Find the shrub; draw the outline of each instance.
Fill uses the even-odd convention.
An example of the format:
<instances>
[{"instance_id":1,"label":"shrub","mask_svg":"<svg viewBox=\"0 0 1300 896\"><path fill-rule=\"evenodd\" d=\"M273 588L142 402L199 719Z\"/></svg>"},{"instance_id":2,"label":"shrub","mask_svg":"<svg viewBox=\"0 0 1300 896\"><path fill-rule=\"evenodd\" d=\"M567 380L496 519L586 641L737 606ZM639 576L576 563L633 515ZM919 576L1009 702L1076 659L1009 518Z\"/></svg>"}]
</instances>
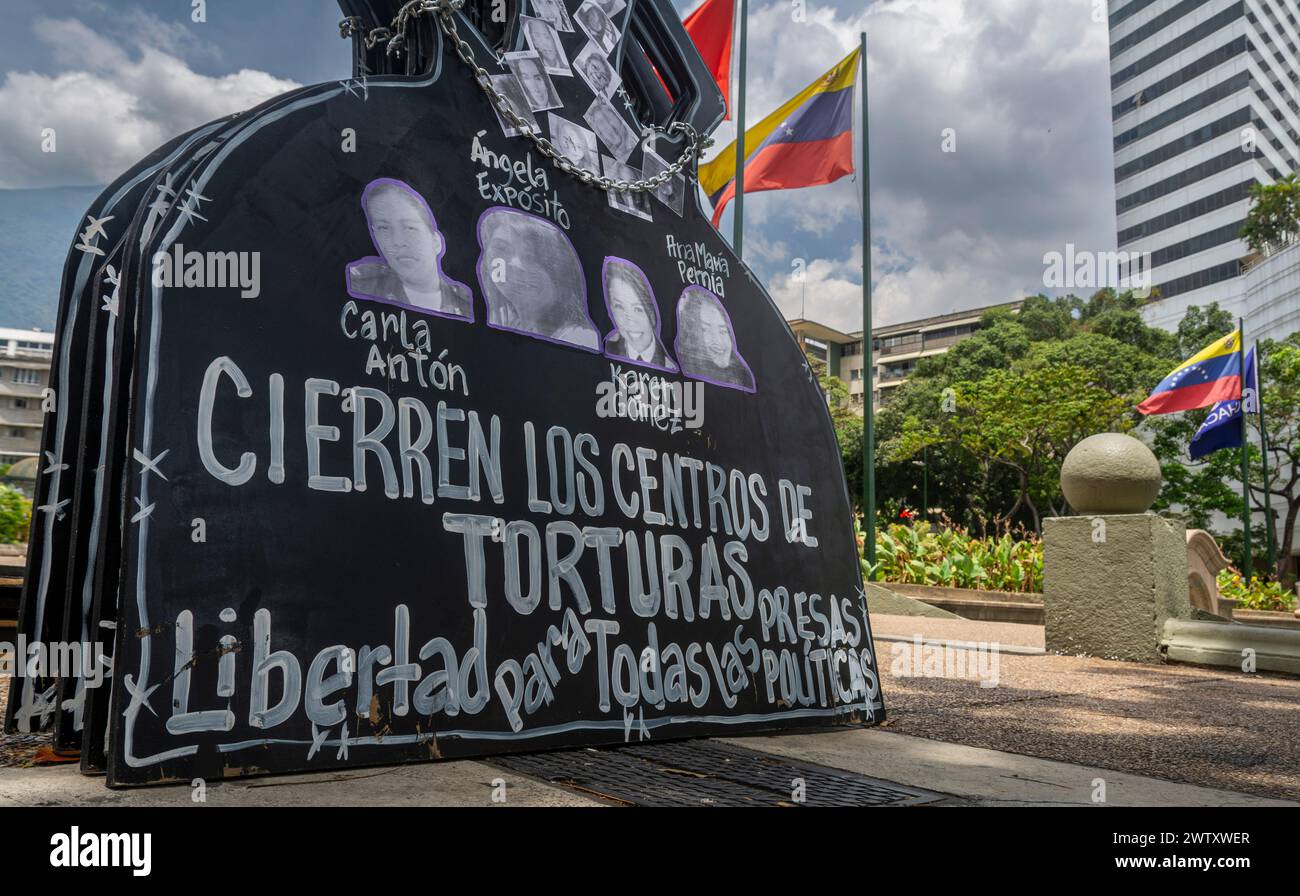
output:
<instances>
[{"instance_id":1,"label":"shrub","mask_svg":"<svg viewBox=\"0 0 1300 896\"><path fill-rule=\"evenodd\" d=\"M30 501L16 490L6 485L0 484L0 543L6 544L23 543L27 541L30 527L32 505Z\"/></svg>"},{"instance_id":2,"label":"shrub","mask_svg":"<svg viewBox=\"0 0 1300 896\"><path fill-rule=\"evenodd\" d=\"M914 521L909 524L891 524L877 531L877 562L874 570L863 560L863 575L868 578L875 571L875 579L902 584L917 584L1005 592L1042 593L1043 556L1041 540L1030 533L1005 530L997 536L975 537L963 528L954 526L935 527L925 521ZM866 543L858 520L859 548Z\"/></svg>"},{"instance_id":3,"label":"shrub","mask_svg":"<svg viewBox=\"0 0 1300 896\"><path fill-rule=\"evenodd\" d=\"M1295 607L1295 595L1289 592L1279 583L1262 580L1257 576L1252 576L1248 584L1236 569L1229 567L1219 572L1217 579L1219 590L1222 596L1236 600L1239 608L1250 610L1277 611L1293 611Z\"/></svg>"}]
</instances>

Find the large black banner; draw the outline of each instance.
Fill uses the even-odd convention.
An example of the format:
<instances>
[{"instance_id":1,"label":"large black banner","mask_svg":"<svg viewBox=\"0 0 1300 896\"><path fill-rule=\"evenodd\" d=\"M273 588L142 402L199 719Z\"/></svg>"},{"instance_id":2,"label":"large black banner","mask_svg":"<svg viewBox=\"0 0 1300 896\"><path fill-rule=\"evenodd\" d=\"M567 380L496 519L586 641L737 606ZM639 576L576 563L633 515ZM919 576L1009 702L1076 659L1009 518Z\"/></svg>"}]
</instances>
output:
<instances>
[{"instance_id":1,"label":"large black banner","mask_svg":"<svg viewBox=\"0 0 1300 896\"><path fill-rule=\"evenodd\" d=\"M843 471L824 397L779 311L699 210L692 164L650 193L603 189L563 170L503 116L428 12L419 18L430 71L418 77L364 77L303 90L243 117L157 174L149 200L167 192L131 229L118 308L130 310L131 356L107 414L127 424L119 460L121 572L99 583L117 624L107 762L111 784L464 756L565 745L862 723L883 717ZM686 141L646 135L648 122L687 121L706 132L719 118L718 95L666 2L546 0L493 30L483 17L454 13L455 26L493 90L578 168L630 183L671 169Z\"/></svg>"}]
</instances>

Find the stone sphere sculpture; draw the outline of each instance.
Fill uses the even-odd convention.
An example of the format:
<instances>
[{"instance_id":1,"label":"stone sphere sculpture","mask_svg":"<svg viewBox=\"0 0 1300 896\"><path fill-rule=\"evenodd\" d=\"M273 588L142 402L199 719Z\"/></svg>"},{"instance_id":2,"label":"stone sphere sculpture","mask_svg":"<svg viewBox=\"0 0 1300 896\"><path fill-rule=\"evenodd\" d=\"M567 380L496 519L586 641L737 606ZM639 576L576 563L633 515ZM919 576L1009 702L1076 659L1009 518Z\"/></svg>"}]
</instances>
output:
<instances>
[{"instance_id":1,"label":"stone sphere sculpture","mask_svg":"<svg viewBox=\"0 0 1300 896\"><path fill-rule=\"evenodd\" d=\"M1086 438L1075 446L1066 457L1061 470L1061 484L1064 495L1076 512L1082 514L1138 514L1146 512L1155 500L1162 482L1160 466L1152 451L1139 440L1119 433L1102 433Z\"/></svg>"}]
</instances>

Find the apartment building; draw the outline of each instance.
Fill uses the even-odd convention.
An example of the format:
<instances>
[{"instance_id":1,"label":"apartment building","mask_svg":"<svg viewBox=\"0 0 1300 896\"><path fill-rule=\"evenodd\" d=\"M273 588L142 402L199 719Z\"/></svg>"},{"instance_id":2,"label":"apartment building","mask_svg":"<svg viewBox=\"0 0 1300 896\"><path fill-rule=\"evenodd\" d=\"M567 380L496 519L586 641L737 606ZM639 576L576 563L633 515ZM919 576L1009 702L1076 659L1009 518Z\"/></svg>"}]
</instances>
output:
<instances>
[{"instance_id":1,"label":"apartment building","mask_svg":"<svg viewBox=\"0 0 1300 896\"><path fill-rule=\"evenodd\" d=\"M980 320L985 312L999 307L1017 312L1022 303L1017 301L972 309L874 329L873 348L874 365L868 365L864 358L862 332L844 333L814 321L799 319L788 322L806 354L825 363L830 373L840 378L848 385L851 402L861 408L869 378L875 407L879 407L888 401L890 394L905 382L921 359L941 354L978 330Z\"/></svg>"},{"instance_id":2,"label":"apartment building","mask_svg":"<svg viewBox=\"0 0 1300 896\"><path fill-rule=\"evenodd\" d=\"M42 408L43 394L49 383L54 334L42 331L0 328L0 464L11 464L23 459L39 456L44 415Z\"/></svg>"}]
</instances>

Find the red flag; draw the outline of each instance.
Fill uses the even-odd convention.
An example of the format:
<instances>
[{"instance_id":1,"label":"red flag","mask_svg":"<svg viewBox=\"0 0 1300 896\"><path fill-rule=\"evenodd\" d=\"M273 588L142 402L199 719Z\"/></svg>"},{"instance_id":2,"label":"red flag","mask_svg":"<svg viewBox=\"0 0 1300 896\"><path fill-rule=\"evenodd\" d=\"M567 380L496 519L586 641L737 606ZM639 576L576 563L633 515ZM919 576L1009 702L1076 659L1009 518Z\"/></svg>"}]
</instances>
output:
<instances>
[{"instance_id":1,"label":"red flag","mask_svg":"<svg viewBox=\"0 0 1300 896\"><path fill-rule=\"evenodd\" d=\"M729 80L734 24L734 0L707 0L682 22L685 28L722 92L728 119L730 115Z\"/></svg>"}]
</instances>

